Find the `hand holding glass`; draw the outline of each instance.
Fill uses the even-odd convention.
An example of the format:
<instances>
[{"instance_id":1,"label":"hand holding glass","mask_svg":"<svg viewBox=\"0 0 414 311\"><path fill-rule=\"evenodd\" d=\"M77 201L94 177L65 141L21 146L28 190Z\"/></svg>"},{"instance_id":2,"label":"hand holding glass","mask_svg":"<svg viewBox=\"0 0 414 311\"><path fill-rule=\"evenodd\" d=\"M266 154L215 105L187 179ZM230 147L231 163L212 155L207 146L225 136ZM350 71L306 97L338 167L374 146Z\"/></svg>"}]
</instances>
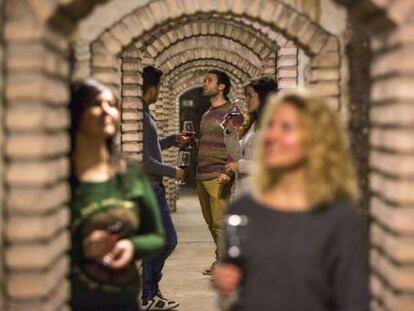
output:
<instances>
[{"instance_id":1,"label":"hand holding glass","mask_svg":"<svg viewBox=\"0 0 414 311\"><path fill-rule=\"evenodd\" d=\"M181 169L185 169L189 167L191 162L191 153L188 151L186 151L180 150L178 155L177 162L177 166L181 168ZM185 185L185 183L184 182L180 180L176 180L175 183L175 184L180 185Z\"/></svg>"},{"instance_id":2,"label":"hand holding glass","mask_svg":"<svg viewBox=\"0 0 414 311\"><path fill-rule=\"evenodd\" d=\"M190 142L188 145L187 149L193 149L192 145L191 144L193 138L195 134L194 126L192 121L184 121L183 124L183 131L184 135L190 138Z\"/></svg>"},{"instance_id":3,"label":"hand holding glass","mask_svg":"<svg viewBox=\"0 0 414 311\"><path fill-rule=\"evenodd\" d=\"M224 130L226 127L226 123L229 122L237 129L241 127L243 124L245 120L242 112L240 107L242 104L242 100L238 98L236 98L232 103L232 104L229 110L226 114L224 120L220 125Z\"/></svg>"}]
</instances>

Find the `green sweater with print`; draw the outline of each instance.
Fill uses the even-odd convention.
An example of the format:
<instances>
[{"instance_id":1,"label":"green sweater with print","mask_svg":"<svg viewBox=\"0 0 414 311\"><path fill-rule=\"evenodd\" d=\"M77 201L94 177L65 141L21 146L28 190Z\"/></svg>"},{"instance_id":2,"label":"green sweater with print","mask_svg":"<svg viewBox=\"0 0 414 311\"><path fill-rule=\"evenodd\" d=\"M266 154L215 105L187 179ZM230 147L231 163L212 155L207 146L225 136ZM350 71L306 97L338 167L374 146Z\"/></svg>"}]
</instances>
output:
<instances>
[{"instance_id":1,"label":"green sweater with print","mask_svg":"<svg viewBox=\"0 0 414 311\"><path fill-rule=\"evenodd\" d=\"M135 258L140 259L155 256L162 251L165 244L165 235L156 200L150 185L137 164L129 164L125 174L119 174L105 182L80 182L75 189L71 207L72 213L72 242L71 261L72 306L75 310L83 308L97 309L110 307L117 309L135 305L140 287L140 280L135 260L125 268L120 270L113 270L91 259L85 258L83 251L83 241L93 230L106 230L114 240L128 239L133 243L135 250Z\"/></svg>"}]
</instances>

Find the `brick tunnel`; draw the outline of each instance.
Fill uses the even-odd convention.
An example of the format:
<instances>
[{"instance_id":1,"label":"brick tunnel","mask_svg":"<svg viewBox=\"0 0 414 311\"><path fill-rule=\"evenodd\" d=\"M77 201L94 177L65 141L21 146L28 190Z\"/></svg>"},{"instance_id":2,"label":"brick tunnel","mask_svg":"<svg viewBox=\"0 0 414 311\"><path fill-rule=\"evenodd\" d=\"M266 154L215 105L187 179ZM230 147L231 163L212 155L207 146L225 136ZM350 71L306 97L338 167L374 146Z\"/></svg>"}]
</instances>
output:
<instances>
[{"instance_id":1,"label":"brick tunnel","mask_svg":"<svg viewBox=\"0 0 414 311\"><path fill-rule=\"evenodd\" d=\"M199 88L206 71L217 69L227 72L232 80L231 98L244 97L244 87L250 79L260 76L268 76L277 80L280 89L306 87L326 99L331 107L338 112L349 129L362 197L359 203L370 223L371 310L414 310L414 199L412 195L414 147L413 73L414 3L410 0L153 0L0 0L2 39L0 61L3 69L0 78L2 129L0 133L1 149L0 173L2 184L0 191L2 214L0 221L2 231L0 272L2 280L1 310L67 310L69 293L68 269L70 191L68 182L70 145L68 130L71 126L67 106L69 98L68 85L71 80L92 77L114 88L121 100L121 133L117 145L124 156L142 162L143 136L142 72L145 66L152 65L162 69L164 75L159 98L152 111L161 135L173 134L180 130L183 96ZM178 188L173 179L166 179L167 198L172 211L176 210ZM166 163L175 164L177 148L164 153Z\"/></svg>"}]
</instances>

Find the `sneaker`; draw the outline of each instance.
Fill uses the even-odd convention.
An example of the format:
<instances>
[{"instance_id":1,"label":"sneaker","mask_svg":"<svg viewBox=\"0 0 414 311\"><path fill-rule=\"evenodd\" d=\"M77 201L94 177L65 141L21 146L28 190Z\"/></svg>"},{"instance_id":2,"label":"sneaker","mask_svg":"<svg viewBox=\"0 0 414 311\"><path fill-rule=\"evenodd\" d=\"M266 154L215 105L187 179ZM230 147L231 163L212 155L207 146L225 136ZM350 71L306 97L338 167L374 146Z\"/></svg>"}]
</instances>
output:
<instances>
[{"instance_id":1,"label":"sneaker","mask_svg":"<svg viewBox=\"0 0 414 311\"><path fill-rule=\"evenodd\" d=\"M205 269L202 273L204 275L212 275L216 264L217 264L217 261L214 261L211 265L211 266Z\"/></svg>"},{"instance_id":2,"label":"sneaker","mask_svg":"<svg viewBox=\"0 0 414 311\"><path fill-rule=\"evenodd\" d=\"M171 310L176 309L179 305L180 304L174 301L170 300L169 300L163 297L161 293L158 291L156 295L152 298L148 300L142 302L141 307L142 311L151 310L155 310L153 311L160 310Z\"/></svg>"}]
</instances>

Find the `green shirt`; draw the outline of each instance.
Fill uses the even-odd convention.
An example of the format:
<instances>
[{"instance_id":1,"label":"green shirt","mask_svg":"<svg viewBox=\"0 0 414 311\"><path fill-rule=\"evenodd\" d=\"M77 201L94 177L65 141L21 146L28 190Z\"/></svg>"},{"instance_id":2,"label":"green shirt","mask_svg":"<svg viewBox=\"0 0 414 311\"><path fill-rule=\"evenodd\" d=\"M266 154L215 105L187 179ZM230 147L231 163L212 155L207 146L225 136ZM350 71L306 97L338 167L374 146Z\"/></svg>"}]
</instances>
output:
<instances>
[{"instance_id":1,"label":"green shirt","mask_svg":"<svg viewBox=\"0 0 414 311\"><path fill-rule=\"evenodd\" d=\"M143 174L140 167L135 164L129 164L125 174L118 174L106 182L80 182L76 187L72 201L72 249L71 253L72 263L72 306L77 307L83 307L98 308L102 306L118 308L135 304L140 286L140 280L135 261L122 270L112 270L93 260L86 258L83 254L83 239L95 230L107 230L115 240L130 239L134 246L136 259L158 255L165 245L165 237L161 219L155 197L149 183Z\"/></svg>"}]
</instances>

